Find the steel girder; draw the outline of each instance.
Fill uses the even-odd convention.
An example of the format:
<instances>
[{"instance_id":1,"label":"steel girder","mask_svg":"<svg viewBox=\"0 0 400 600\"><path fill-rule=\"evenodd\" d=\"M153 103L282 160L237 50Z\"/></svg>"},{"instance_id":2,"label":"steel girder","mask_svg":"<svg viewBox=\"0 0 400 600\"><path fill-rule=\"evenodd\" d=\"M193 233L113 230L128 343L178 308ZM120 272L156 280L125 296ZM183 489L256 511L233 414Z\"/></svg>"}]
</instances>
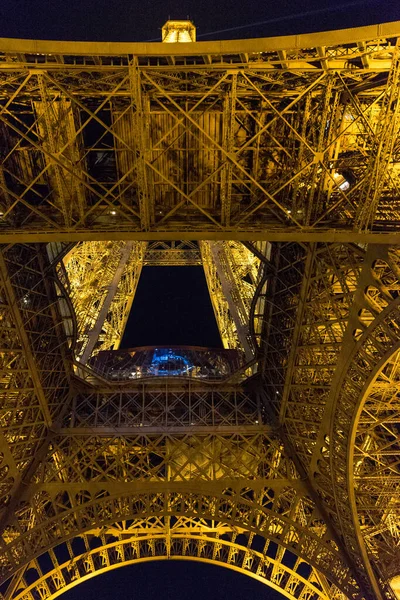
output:
<instances>
[{"instance_id":1,"label":"steel girder","mask_svg":"<svg viewBox=\"0 0 400 600\"><path fill-rule=\"evenodd\" d=\"M329 528L274 431L263 424L263 410L258 395L239 386L191 385L170 381L117 391L108 385L95 391L92 385L70 379L74 345L66 336L64 297L55 295L52 283L49 255L44 247L12 246L3 251L8 263L2 274L9 288L7 298L19 298L20 304L33 303L22 311L20 339L26 344L25 354L31 353L34 364L25 369L33 379L35 366L52 421L37 429L40 416L31 388L25 407L13 393L12 381L21 396L28 391L18 383L20 362L8 362L2 417L14 410L14 419L26 421L18 429L12 421L4 427L3 487L4 499L1 521L1 577L13 576L7 592L10 598L20 592L24 569L43 553L64 542L70 544L75 537L98 528L114 526L120 520L138 521L149 518L194 520L204 535L215 522L223 523L234 532L239 526L247 536L246 547L255 553L262 537L266 555L275 561L272 568L266 571L266 580L278 585L294 598L310 591L307 581L311 576L313 597L328 595L361 598L362 594ZM14 487L7 489L8 473L20 468ZM293 556L290 573L278 565L285 556ZM20 446L30 454L21 465L17 464ZM232 553L241 552L239 541L231 541ZM37 319L41 320L40 336L35 335ZM27 422L29 415L35 415L35 424ZM14 463L6 464L9 456L14 456ZM272 545L268 555L268 539Z\"/></svg>"},{"instance_id":2,"label":"steel girder","mask_svg":"<svg viewBox=\"0 0 400 600\"><path fill-rule=\"evenodd\" d=\"M57 265L58 278L64 282L75 312L77 323L77 338L75 352L75 358L85 365L91 355L100 351L118 348L123 335L141 273L146 244L142 242L82 242L75 245Z\"/></svg>"},{"instance_id":3,"label":"steel girder","mask_svg":"<svg viewBox=\"0 0 400 600\"><path fill-rule=\"evenodd\" d=\"M48 568L43 571L41 556L30 565L28 578L24 569L13 582L13 594L7 593L5 599L26 600L54 597L95 575L104 573L114 568L150 560L175 559L195 560L226 567L250 576L282 593L287 597L302 600L318 599L329 600L340 600L344 597L338 590L328 584L321 575L298 559L291 568L285 562L293 563L292 556L283 548L276 549L271 542L264 543L257 552L253 547L255 536L245 537L241 531L222 524L209 525L184 517L179 518L172 522L168 517L140 521L133 526L123 522L102 531L100 535L101 545L93 548L93 542L99 543L99 531L95 530L70 543L64 543L46 555Z\"/></svg>"},{"instance_id":4,"label":"steel girder","mask_svg":"<svg viewBox=\"0 0 400 600\"><path fill-rule=\"evenodd\" d=\"M366 249L356 245L314 245L307 249L295 248L289 244L277 250L278 272L273 295L268 299L272 306L268 314L268 332L262 342L265 346L265 391L273 418L279 419L298 462L298 469L306 474L353 559L360 569L365 568L371 581L377 578L375 593L378 598L385 581L396 575L398 570L398 509L399 497L398 474L398 409L395 390L397 378L398 330L399 249L385 246L370 246ZM284 276L290 259L295 267L290 270L292 281Z\"/></svg>"},{"instance_id":5,"label":"steel girder","mask_svg":"<svg viewBox=\"0 0 400 600\"><path fill-rule=\"evenodd\" d=\"M347 31L308 36L306 48L298 48L299 38L237 42L243 51L224 53L229 45L193 43L185 53L174 45L152 44L145 48L140 45L75 45L58 43L2 40L0 46L1 111L0 118L3 142L1 169L1 241L33 241L101 239L194 239L219 239L320 240L322 235L351 242L355 233L364 241L399 232L398 89L398 24L388 24L379 28L353 30L352 40Z\"/></svg>"},{"instance_id":6,"label":"steel girder","mask_svg":"<svg viewBox=\"0 0 400 600\"><path fill-rule=\"evenodd\" d=\"M12 576L6 594L9 599L23 595L26 564L36 565L35 581L25 597L52 596L69 582L63 563L68 558L55 548L67 547L81 575L95 569L95 538L100 537L106 566L111 568L110 539L123 520L139 530L142 522L159 523L144 545L149 555L185 554L190 544L199 559L204 552L215 561L220 550L209 531L224 527L231 532L222 544L228 564L244 567L248 551L256 561L270 561L265 578L292 598L393 598L388 582L398 574L398 289L398 102L397 23L378 27L277 40L191 45L192 50L154 46L76 44L3 40L1 120L5 147L0 176L2 231L0 241L56 241L60 248L28 245L3 246L1 265L1 373L3 388L1 411L2 574ZM250 325L262 370L248 386L201 386L173 382L119 389L85 371L85 379L71 377L78 322L69 295L55 275L50 259L65 252L60 242L99 240L270 240L271 246L246 245L267 268L254 283ZM169 532L186 518L199 530L199 540L185 531ZM49 552L54 569L41 573L41 553ZM85 535L87 563L75 540ZM143 546L135 530L130 548ZM282 561L291 554L290 568L285 571ZM246 541L235 538L237 530L244 533Z\"/></svg>"},{"instance_id":7,"label":"steel girder","mask_svg":"<svg viewBox=\"0 0 400 600\"><path fill-rule=\"evenodd\" d=\"M358 246L329 245L307 248L287 244L270 252L269 282L256 288L262 296L269 326L260 337L267 345L263 387L258 387L257 395L234 385L228 388L214 384L212 388L168 382L164 386L154 385L116 390L92 381L89 389L83 382L68 389L63 405L64 417L43 430L35 460L24 466L23 483L15 488L3 511L3 573L6 577L49 548L95 526L108 526L120 518L144 518L135 512L139 506L150 517L151 510L175 517L181 515L198 518L200 501L202 518L228 522L276 542L310 565L350 598L372 597L367 576L363 578L364 558L351 543L351 536L357 534L357 510L366 515L364 502L356 494L353 511L348 503L342 473L348 467L345 450L335 441L336 461L332 470L335 498L329 503L323 493L332 485L307 470L306 457L315 447L313 431L323 438L323 452L327 441L317 414L321 414L324 383L328 394L331 377L323 374L335 364L325 358L336 348L334 336L340 336L353 296L363 297L368 270L372 266L394 290L398 288L397 251L374 246L367 252ZM21 297L42 291L43 313L53 286L44 276L49 255L42 246L37 248L43 264L39 284L35 285L27 259L23 265L21 257L32 250L26 246L13 246L3 254L14 258L2 275L5 281L12 281L11 272L20 274L9 286L8 297ZM323 380L310 388L319 394L318 402L298 402L293 394L307 386L307 379L293 387L279 387L285 375L277 376L289 349L290 373L320 373ZM66 337L65 310L61 311L57 295L50 306L58 349L63 338L67 359L56 364L71 365L73 348ZM355 304L352 310L369 333L374 315ZM271 406L279 407L282 396L283 434L275 427ZM375 288L366 291L366 302L380 308L384 304ZM381 529L396 495L389 474L386 481L391 493L391 506L378 505L384 512ZM29 317L24 328L28 350L37 340L30 333ZM344 543L335 537L333 525L342 528ZM384 578L386 568L396 569L386 561L380 565ZM334 438L339 417L335 417L330 433ZM46 395L63 390L57 382ZM352 322L350 331L360 340L360 334ZM313 357L318 366L309 365L303 357ZM387 533L385 540L389 552L392 540ZM38 374L39 382L48 380L45 374ZM369 540L374 539L372 527L368 528ZM296 368L296 353L303 356ZM58 376L52 361L51 376ZM353 414L346 405L345 414L350 418ZM307 436L298 430L305 424ZM361 461L357 454L357 477ZM351 572L357 573L361 589ZM271 422L269 428L261 423L266 420ZM326 399L327 411L333 403ZM14 402L10 391L7 402ZM313 325L310 314L318 319ZM307 332L307 344L301 334ZM286 456L293 451L293 461ZM316 345L315 335L322 336ZM306 437L312 441L304 447Z\"/></svg>"},{"instance_id":8,"label":"steel girder","mask_svg":"<svg viewBox=\"0 0 400 600\"><path fill-rule=\"evenodd\" d=\"M157 241L148 244L146 250L143 262L143 266L201 266L202 263L199 246L196 242L189 241L185 242L169 241L171 242L161 241Z\"/></svg>"},{"instance_id":9,"label":"steel girder","mask_svg":"<svg viewBox=\"0 0 400 600\"><path fill-rule=\"evenodd\" d=\"M202 241L200 245L201 254L209 292L221 338L225 348L239 348L243 350L247 361L250 362L254 356L254 346L250 336L249 321L251 303L257 286L262 276L264 264L259 257L241 243L232 241L208 242Z\"/></svg>"},{"instance_id":10,"label":"steel girder","mask_svg":"<svg viewBox=\"0 0 400 600\"><path fill-rule=\"evenodd\" d=\"M52 279L52 272L48 268L48 257L44 247L26 246L20 245L3 249L0 259L1 287L1 377L2 381L1 400L1 423L2 427L1 444L2 465L1 476L1 501L0 528L4 527L19 500L23 489L47 451L47 446L56 425L61 423L64 412L69 407L70 385L72 366L70 359L73 340L68 334L73 328L73 310L59 281Z\"/></svg>"}]
</instances>

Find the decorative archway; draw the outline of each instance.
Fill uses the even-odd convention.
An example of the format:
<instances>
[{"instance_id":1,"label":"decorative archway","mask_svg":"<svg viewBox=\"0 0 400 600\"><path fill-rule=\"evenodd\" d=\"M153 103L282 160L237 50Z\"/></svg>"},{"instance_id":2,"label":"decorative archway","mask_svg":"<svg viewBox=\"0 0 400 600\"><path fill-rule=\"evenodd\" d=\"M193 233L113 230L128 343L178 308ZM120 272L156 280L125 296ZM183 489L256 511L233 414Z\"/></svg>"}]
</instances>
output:
<instances>
[{"instance_id":1,"label":"decorative archway","mask_svg":"<svg viewBox=\"0 0 400 600\"><path fill-rule=\"evenodd\" d=\"M387 578L392 579L399 576L400 543L400 522L399 518L400 492L399 480L400 476L399 460L400 446L399 440L400 430L400 404L398 395L400 371L400 341L382 355L380 360L364 384L352 421L348 452L348 480L350 504L356 521L355 525L359 530L368 553L375 561L379 558L382 574ZM376 548L380 550L378 558Z\"/></svg>"},{"instance_id":2,"label":"decorative archway","mask_svg":"<svg viewBox=\"0 0 400 600\"><path fill-rule=\"evenodd\" d=\"M77 544L80 538L100 538L103 545L124 540L124 536L135 537L135 543L144 537L152 545L151 539L186 539L202 540L206 543L226 541L234 554L240 552L242 562L237 564L233 560L232 565L253 572L244 562L245 557L253 557L261 567L281 562L284 566L282 584L284 589L289 580L296 581L298 567L300 577L304 577L304 564L308 565L307 577L314 570L322 592L330 598L361 598L355 582L311 500L301 492L301 482L297 494L292 486L284 486L279 480L274 489L254 490L249 488L225 489L217 496L194 490L161 490L164 486L157 484L158 491L145 491L112 496L103 490L93 497L77 491L74 495L65 492L45 502L43 493L39 492L33 503L37 506L42 502L42 508L60 506L60 513L52 516L44 513L39 524L9 543L1 558L3 577L12 577L5 599L14 600L16 584L27 567L39 560L43 553L49 556L55 565L66 562L64 557L54 559L54 551L63 546L70 549L68 560L96 549L90 545L73 551L71 544ZM61 508L61 497L70 504ZM176 556L185 556L185 552L176 550ZM244 536L241 542L236 541L238 535ZM165 549L159 556L169 555ZM123 528L114 524L124 522Z\"/></svg>"},{"instance_id":3,"label":"decorative archway","mask_svg":"<svg viewBox=\"0 0 400 600\"><path fill-rule=\"evenodd\" d=\"M34 560L13 579L6 597L11 600L52 600L73 587L93 577L124 566L158 560L189 560L222 566L251 577L281 593L291 600L345 600L344 594L331 585L308 564L280 546L266 542L260 552L251 548L248 537L244 533L222 525L211 528L206 534L188 520L168 530L153 525L153 530L137 527L126 528L121 524L97 534L88 534L59 546Z\"/></svg>"},{"instance_id":4,"label":"decorative archway","mask_svg":"<svg viewBox=\"0 0 400 600\"><path fill-rule=\"evenodd\" d=\"M398 249L378 248L372 250L370 267L365 269L358 295L358 314L354 310L347 333L347 344L349 350L337 389L330 426L330 452L327 457L329 461L335 493L337 515L346 545L353 550L357 545L373 581L376 574L380 585L397 575L399 555L396 551L399 526L398 519L392 519L399 505L398 468L398 428L396 420L396 384L398 369L400 318L400 298L397 291L400 272L397 257Z\"/></svg>"},{"instance_id":5,"label":"decorative archway","mask_svg":"<svg viewBox=\"0 0 400 600\"><path fill-rule=\"evenodd\" d=\"M387 469L384 485L374 487L381 502L372 506L369 500L368 488L364 478L372 476L367 449L360 446L365 433L364 405L368 388L385 366L398 347L400 327L399 266L399 249L384 246L350 247L340 244L325 246L321 244L308 250L303 266L304 276L298 276L296 291L300 303L293 303L291 292L283 282L274 304L277 324L282 317L290 322L290 315L281 310L296 305L292 322L293 340L288 362L279 356L274 360L280 346L279 329L273 330L268 349L268 363L266 367L266 392L271 405L278 410L286 433L299 461L349 554L365 591L371 586L370 594L380 598L392 575L381 558L383 546L379 537L383 528L388 530L386 514L392 512L386 502L390 490L392 503L394 482L397 475L387 463L396 459L387 457L383 460ZM393 536L387 546L387 564L392 563L396 541ZM381 417L386 418L383 411L385 402L377 402L376 393L368 410L376 410L378 403ZM367 530L378 541L366 550L364 540ZM358 500L352 499L354 481L358 476ZM377 420L369 414L369 429ZM375 460L375 464L382 468L382 461ZM396 438L397 429L388 437ZM288 263L289 252L283 264ZM394 441L389 452L393 453Z\"/></svg>"}]
</instances>

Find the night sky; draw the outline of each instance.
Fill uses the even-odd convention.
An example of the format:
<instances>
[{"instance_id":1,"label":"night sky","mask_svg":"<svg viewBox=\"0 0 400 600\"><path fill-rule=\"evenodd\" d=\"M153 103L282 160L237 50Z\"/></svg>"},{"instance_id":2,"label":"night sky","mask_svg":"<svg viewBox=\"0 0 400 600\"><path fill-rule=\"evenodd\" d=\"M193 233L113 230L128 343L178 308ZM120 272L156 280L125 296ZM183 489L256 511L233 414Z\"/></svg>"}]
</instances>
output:
<instances>
[{"instance_id":1,"label":"night sky","mask_svg":"<svg viewBox=\"0 0 400 600\"><path fill-rule=\"evenodd\" d=\"M172 560L170 561L156 561L127 566L93 578L77 586L61 596L62 600L205 600L284 600L284 596L254 579L223 567L188 561Z\"/></svg>"},{"instance_id":2,"label":"night sky","mask_svg":"<svg viewBox=\"0 0 400 600\"><path fill-rule=\"evenodd\" d=\"M149 345L190 345L214 347L222 347L208 291L203 268L199 267L164 267L144 267L141 276L121 347L125 348Z\"/></svg>"},{"instance_id":3,"label":"night sky","mask_svg":"<svg viewBox=\"0 0 400 600\"><path fill-rule=\"evenodd\" d=\"M277 1L235 0L186 0L64 0L3 0L0 7L0 37L71 40L138 41L160 39L160 28L168 18L191 18L195 23L199 40L223 39L280 35L359 26L400 19L400 0L335 1L331 0L283 0ZM277 600L284 597L254 580L223 568L193 563L172 561L149 563L118 569L85 582L63 596L63 600L115 600L157 599L178 600L247 600L253 597L259 600ZM144 268L134 308L136 314L132 316L123 346L159 344L187 344L216 346L220 344L202 270L188 267L183 279L180 275L180 269L156 268ZM183 283L179 289L177 278Z\"/></svg>"},{"instance_id":4,"label":"night sky","mask_svg":"<svg viewBox=\"0 0 400 600\"><path fill-rule=\"evenodd\" d=\"M289 33L300 33L371 24L400 19L400 2L395 0L295 0L266 1L244 0L185 0L91 0L3 0L0 7L0 37L56 39L122 41L143 41L161 38L160 28L168 18L192 18L197 28L198 39L213 39L281 35ZM206 35L226 28L234 30L212 35ZM264 24L250 27L249 25L260 22Z\"/></svg>"}]
</instances>

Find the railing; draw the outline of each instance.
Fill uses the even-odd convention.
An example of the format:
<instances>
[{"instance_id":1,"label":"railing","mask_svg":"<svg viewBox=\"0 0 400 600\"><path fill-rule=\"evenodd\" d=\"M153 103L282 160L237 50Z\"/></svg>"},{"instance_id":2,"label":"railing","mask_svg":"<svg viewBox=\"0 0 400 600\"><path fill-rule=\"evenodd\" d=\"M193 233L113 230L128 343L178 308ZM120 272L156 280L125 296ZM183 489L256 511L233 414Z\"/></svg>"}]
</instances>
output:
<instances>
[{"instance_id":1,"label":"railing","mask_svg":"<svg viewBox=\"0 0 400 600\"><path fill-rule=\"evenodd\" d=\"M142 347L124 350L102 351L90 359L88 363L94 372L112 382L121 382L159 377L174 377L204 380L223 380L228 378L245 365L244 354L236 350L231 350L194 347L156 346L158 347Z\"/></svg>"}]
</instances>

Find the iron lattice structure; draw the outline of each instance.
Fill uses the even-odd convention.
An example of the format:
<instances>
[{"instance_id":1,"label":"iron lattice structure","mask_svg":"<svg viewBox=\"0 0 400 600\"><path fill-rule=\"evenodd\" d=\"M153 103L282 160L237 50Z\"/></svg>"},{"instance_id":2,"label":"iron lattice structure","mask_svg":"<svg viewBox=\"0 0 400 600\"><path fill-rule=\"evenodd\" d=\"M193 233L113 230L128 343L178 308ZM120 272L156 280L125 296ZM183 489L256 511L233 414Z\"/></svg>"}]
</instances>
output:
<instances>
[{"instance_id":1,"label":"iron lattice structure","mask_svg":"<svg viewBox=\"0 0 400 600\"><path fill-rule=\"evenodd\" d=\"M92 575L142 560L177 558L213 562L247 574L297 600L393 600L400 571L399 417L400 231L399 44L400 22L358 29L273 39L181 44L108 44L1 40L0 299L0 392L1 592L5 600L49 599ZM240 355L242 367L222 373L218 354L204 349L195 376L186 377L198 348L167 356L157 370L147 349L146 378L130 377L139 355L127 364L125 381L112 375L118 367L118 349L143 265L203 265L224 349L220 356ZM99 360L108 368L95 370Z\"/></svg>"}]
</instances>

